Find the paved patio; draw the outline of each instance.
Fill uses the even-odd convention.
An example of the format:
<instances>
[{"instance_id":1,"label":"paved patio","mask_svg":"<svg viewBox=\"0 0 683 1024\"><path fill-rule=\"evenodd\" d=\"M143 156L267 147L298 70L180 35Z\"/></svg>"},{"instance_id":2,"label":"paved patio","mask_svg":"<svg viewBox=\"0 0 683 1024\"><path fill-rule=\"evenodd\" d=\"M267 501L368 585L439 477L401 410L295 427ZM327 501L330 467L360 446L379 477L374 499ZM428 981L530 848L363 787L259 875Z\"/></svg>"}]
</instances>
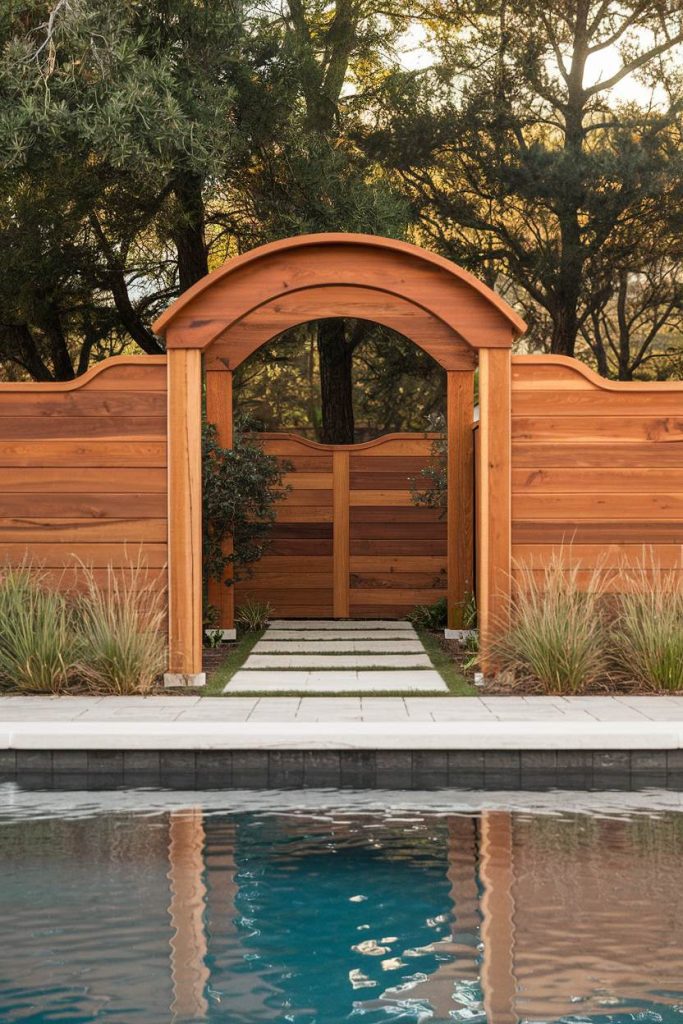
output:
<instances>
[{"instance_id":1,"label":"paved patio","mask_svg":"<svg viewBox=\"0 0 683 1024\"><path fill-rule=\"evenodd\" d=\"M0 696L0 749L347 749L555 750L601 749L683 749L683 698L665 696L521 697L370 697L212 698L189 696L119 697L42 697Z\"/></svg>"}]
</instances>

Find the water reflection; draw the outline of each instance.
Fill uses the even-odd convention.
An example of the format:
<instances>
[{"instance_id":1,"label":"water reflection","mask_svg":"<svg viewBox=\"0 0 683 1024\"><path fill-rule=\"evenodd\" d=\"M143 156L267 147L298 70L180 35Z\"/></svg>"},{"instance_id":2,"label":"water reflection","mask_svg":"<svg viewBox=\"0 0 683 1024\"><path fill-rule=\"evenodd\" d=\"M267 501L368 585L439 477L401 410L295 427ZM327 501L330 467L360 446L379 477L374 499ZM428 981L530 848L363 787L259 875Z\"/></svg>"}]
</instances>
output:
<instances>
[{"instance_id":1,"label":"water reflection","mask_svg":"<svg viewBox=\"0 0 683 1024\"><path fill-rule=\"evenodd\" d=\"M0 899L6 926L0 968L0 1021L77 1022L104 1020L121 1024L294 1022L298 1024L336 1024L344 1020L425 1022L610 1021L680 1021L683 1016L683 815L604 817L584 814L546 815L485 811L477 815L264 814L206 815L198 805L162 816L102 815L83 821L18 821L0 827Z\"/></svg>"}]
</instances>

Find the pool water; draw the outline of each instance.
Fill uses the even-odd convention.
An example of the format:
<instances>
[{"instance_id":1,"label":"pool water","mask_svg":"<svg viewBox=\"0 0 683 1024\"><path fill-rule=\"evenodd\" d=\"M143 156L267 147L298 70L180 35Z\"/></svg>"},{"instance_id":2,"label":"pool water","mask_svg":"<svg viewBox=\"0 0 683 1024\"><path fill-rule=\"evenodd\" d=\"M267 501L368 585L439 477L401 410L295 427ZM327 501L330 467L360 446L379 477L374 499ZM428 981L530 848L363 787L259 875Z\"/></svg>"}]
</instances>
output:
<instances>
[{"instance_id":1,"label":"pool water","mask_svg":"<svg viewBox=\"0 0 683 1024\"><path fill-rule=\"evenodd\" d=\"M26 809L7 799L0 809L0 904L3 924L0 963L0 1021L139 1024L288 1022L311 1024L402 1022L630 1021L683 1022L683 814L675 812L481 810L452 812L391 807L367 809L348 804L286 809L235 808L205 807L198 793L172 808L92 803L64 802L64 809Z\"/></svg>"}]
</instances>

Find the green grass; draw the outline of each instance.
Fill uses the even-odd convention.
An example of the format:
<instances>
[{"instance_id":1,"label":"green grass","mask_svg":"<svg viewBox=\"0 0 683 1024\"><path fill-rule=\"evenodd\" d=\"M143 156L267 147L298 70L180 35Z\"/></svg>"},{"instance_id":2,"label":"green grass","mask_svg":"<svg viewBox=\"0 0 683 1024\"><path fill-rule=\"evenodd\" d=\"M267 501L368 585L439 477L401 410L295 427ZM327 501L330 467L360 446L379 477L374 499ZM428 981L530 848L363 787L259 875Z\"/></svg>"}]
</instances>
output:
<instances>
[{"instance_id":1,"label":"green grass","mask_svg":"<svg viewBox=\"0 0 683 1024\"><path fill-rule=\"evenodd\" d=\"M232 677L243 665L252 649L264 633L264 629L249 631L240 636L237 642L232 648L223 662L212 674L206 686L196 692L203 696L221 696L223 690ZM234 696L242 696L242 694L234 694Z\"/></svg>"},{"instance_id":2,"label":"green grass","mask_svg":"<svg viewBox=\"0 0 683 1024\"><path fill-rule=\"evenodd\" d=\"M417 629L418 634L435 668L439 673L448 687L449 696L478 696L478 689L464 677L448 652L441 647L438 637L434 633L421 629Z\"/></svg>"},{"instance_id":3,"label":"green grass","mask_svg":"<svg viewBox=\"0 0 683 1024\"><path fill-rule=\"evenodd\" d=\"M253 647L263 634L263 630L244 633L220 666L212 673L207 686L195 692L204 696L221 696L238 698L247 697L302 697L301 692L284 689L266 693L257 689L252 691L235 693L223 693L224 688L237 671L242 667ZM477 695L477 690L461 674L449 654L441 648L437 636L425 630L418 630L416 630L434 667L439 673L448 687L448 694L441 691L426 691L414 694L414 696L436 697ZM404 691L375 691L364 689L335 694L318 691L307 692L304 696L323 697L347 696L354 697L401 697L412 696Z\"/></svg>"}]
</instances>

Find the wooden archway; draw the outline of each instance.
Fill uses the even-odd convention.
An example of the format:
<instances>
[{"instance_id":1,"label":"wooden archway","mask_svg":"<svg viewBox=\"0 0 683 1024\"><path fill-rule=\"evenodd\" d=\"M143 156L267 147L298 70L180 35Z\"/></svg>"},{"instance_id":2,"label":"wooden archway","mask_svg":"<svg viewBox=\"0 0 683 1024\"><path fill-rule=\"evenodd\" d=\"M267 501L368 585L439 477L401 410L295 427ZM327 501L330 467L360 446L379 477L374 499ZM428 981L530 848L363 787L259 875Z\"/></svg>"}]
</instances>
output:
<instances>
[{"instance_id":1,"label":"wooden archway","mask_svg":"<svg viewBox=\"0 0 683 1024\"><path fill-rule=\"evenodd\" d=\"M480 418L477 589L480 629L486 646L491 624L504 614L510 567L510 349L514 337L525 330L525 324L502 299L467 272L440 257L405 242L356 234L321 234L291 238L266 245L227 262L183 294L156 322L155 331L166 338L168 357L169 445L169 639L171 672L193 677L202 671L201 553L201 411L202 355L207 373L207 417L217 425L221 442L228 447L232 440L232 371L256 349L278 333L303 322L331 316L364 318L398 330L428 352L446 370L448 383L449 483L448 514L449 603L453 608L466 589L472 556L465 531L458 529L458 496L471 494L471 428L474 367L479 366ZM224 622L231 615L232 588L219 588Z\"/></svg>"}]
</instances>

